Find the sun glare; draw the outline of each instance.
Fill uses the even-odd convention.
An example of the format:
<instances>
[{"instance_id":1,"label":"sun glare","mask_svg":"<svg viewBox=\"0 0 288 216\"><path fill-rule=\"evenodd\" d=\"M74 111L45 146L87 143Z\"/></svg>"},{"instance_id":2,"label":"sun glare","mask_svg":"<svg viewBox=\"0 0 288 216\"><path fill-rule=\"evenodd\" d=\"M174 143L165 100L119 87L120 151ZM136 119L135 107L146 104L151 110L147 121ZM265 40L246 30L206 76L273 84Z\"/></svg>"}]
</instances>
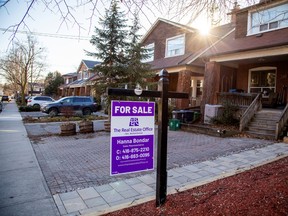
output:
<instances>
[{"instance_id":1,"label":"sun glare","mask_svg":"<svg viewBox=\"0 0 288 216\"><path fill-rule=\"evenodd\" d=\"M202 35L208 35L209 33L210 28L210 24L208 24L207 20L204 19L206 18L203 18L196 20L194 24L195 26L199 31Z\"/></svg>"},{"instance_id":2,"label":"sun glare","mask_svg":"<svg viewBox=\"0 0 288 216\"><path fill-rule=\"evenodd\" d=\"M210 27L208 25L204 25L200 27L199 30L202 35L208 35L210 30Z\"/></svg>"}]
</instances>

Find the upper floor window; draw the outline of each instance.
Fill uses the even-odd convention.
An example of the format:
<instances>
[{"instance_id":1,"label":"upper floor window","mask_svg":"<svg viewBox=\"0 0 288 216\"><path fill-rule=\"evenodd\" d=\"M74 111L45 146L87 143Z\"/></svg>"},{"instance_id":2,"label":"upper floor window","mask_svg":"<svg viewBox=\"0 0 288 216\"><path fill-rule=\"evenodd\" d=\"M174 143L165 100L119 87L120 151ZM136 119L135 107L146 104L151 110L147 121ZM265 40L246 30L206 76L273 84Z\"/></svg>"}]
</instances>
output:
<instances>
[{"instance_id":1,"label":"upper floor window","mask_svg":"<svg viewBox=\"0 0 288 216\"><path fill-rule=\"evenodd\" d=\"M181 35L179 36L175 36L177 37L170 38L166 40L166 57L170 57L174 56L183 55L185 51L185 35Z\"/></svg>"},{"instance_id":2,"label":"upper floor window","mask_svg":"<svg viewBox=\"0 0 288 216\"><path fill-rule=\"evenodd\" d=\"M283 4L266 9L261 10L257 10L250 13L248 24L248 35L255 34L267 31L270 31L281 28L288 27L288 3L284 3L286 4Z\"/></svg>"},{"instance_id":3,"label":"upper floor window","mask_svg":"<svg viewBox=\"0 0 288 216\"><path fill-rule=\"evenodd\" d=\"M82 71L82 77L83 79L87 79L88 77L88 71L84 70L86 71Z\"/></svg>"},{"instance_id":4,"label":"upper floor window","mask_svg":"<svg viewBox=\"0 0 288 216\"><path fill-rule=\"evenodd\" d=\"M149 44L143 48L147 50L145 53L146 56L147 54L147 58L143 59L142 62L150 62L154 60L154 47L155 47L154 43L150 43L152 44Z\"/></svg>"}]
</instances>

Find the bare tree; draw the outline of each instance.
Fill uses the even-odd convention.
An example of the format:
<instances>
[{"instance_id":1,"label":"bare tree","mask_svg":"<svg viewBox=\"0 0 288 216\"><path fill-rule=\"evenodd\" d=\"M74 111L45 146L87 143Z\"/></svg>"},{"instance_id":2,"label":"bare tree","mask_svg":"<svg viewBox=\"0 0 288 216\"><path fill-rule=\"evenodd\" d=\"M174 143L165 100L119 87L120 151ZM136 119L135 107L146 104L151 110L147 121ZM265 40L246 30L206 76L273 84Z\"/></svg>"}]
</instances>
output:
<instances>
[{"instance_id":1,"label":"bare tree","mask_svg":"<svg viewBox=\"0 0 288 216\"><path fill-rule=\"evenodd\" d=\"M227 17L227 13L231 11L235 2L244 6L252 5L259 2L259 0L184 0L118 0L122 3L121 5L126 8L127 13L132 15L135 14L151 24L154 22L155 18L160 16L172 20L179 22L181 21L186 22L183 24L190 24L201 15L208 16L209 13L214 10L216 5L219 12L219 15L224 21ZM32 8L35 8L41 4L45 6L45 8L60 17L59 29L62 25L73 26L78 26L79 36L82 29L84 31L84 26L77 17L77 11L84 7L89 9L90 12L86 14L86 18L89 23L89 32L92 26L92 22L95 18L99 18L103 11L103 4L107 9L110 5L112 0L56 0L25 0L27 9L19 22L7 27L5 31L13 31L13 39L20 26L29 30L29 27L26 22L26 18L31 16L31 12ZM10 12L9 8L11 0L4 1L0 1L0 9L6 9L7 12ZM150 20L152 16L153 20Z\"/></svg>"},{"instance_id":2,"label":"bare tree","mask_svg":"<svg viewBox=\"0 0 288 216\"><path fill-rule=\"evenodd\" d=\"M45 65L42 60L42 54L45 50L37 47L37 42L32 36L27 36L27 41L24 43L15 43L13 48L8 51L7 55L0 59L0 75L4 77L10 84L16 85L19 87L21 95L22 103L24 103L25 99L25 93L28 92L28 82L31 81L31 84L39 79L40 75L43 70Z\"/></svg>"}]
</instances>

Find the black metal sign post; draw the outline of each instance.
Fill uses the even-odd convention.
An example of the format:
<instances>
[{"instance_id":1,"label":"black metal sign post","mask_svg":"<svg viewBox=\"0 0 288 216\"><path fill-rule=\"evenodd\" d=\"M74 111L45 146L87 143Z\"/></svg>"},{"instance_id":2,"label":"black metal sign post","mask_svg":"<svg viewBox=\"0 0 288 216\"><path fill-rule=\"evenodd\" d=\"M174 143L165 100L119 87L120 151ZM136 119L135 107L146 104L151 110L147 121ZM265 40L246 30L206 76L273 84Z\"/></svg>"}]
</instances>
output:
<instances>
[{"instance_id":1,"label":"black metal sign post","mask_svg":"<svg viewBox=\"0 0 288 216\"><path fill-rule=\"evenodd\" d=\"M184 98L188 99L189 95L188 93L168 92L169 81L168 76L168 72L164 69L159 74L160 78L158 83L158 87L159 91L155 91L143 90L140 95L136 95L134 89L126 89L112 88L108 88L108 95L125 96L155 97L161 98L160 99L158 113L158 123L159 121L158 130L158 134L157 157L157 166L156 189L156 206L160 206L165 203L166 199L167 191L167 145L168 123L168 98Z\"/></svg>"}]
</instances>

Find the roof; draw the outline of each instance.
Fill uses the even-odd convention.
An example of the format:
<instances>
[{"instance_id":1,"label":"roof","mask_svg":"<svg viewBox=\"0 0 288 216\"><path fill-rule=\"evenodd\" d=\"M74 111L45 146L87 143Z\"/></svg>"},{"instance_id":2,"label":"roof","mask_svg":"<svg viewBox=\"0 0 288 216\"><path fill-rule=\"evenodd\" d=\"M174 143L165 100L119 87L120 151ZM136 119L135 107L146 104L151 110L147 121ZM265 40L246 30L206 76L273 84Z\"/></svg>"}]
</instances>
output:
<instances>
[{"instance_id":1,"label":"roof","mask_svg":"<svg viewBox=\"0 0 288 216\"><path fill-rule=\"evenodd\" d=\"M102 63L98 61L88 60L82 60L82 61L86 66L88 69L92 69L95 65Z\"/></svg>"},{"instance_id":2,"label":"roof","mask_svg":"<svg viewBox=\"0 0 288 216\"><path fill-rule=\"evenodd\" d=\"M72 77L76 76L77 78L77 72L70 72L72 73L68 73L61 75L64 77Z\"/></svg>"},{"instance_id":3,"label":"roof","mask_svg":"<svg viewBox=\"0 0 288 216\"><path fill-rule=\"evenodd\" d=\"M217 42L223 39L226 35L232 31L233 31L234 27L231 23L216 27L210 30L210 33L206 36L204 36L199 33L195 36L194 40L195 40L204 44L204 48L199 50L197 50L194 52L187 53L183 55L173 57L157 59L148 63L151 65L151 69L153 70L172 67L175 67L183 65L191 64L195 66L204 66L203 62L196 61L199 56L204 51L210 47Z\"/></svg>"},{"instance_id":4,"label":"roof","mask_svg":"<svg viewBox=\"0 0 288 216\"><path fill-rule=\"evenodd\" d=\"M147 32L142 38L140 42L141 43L150 35L160 22L162 22L175 26L179 28L181 28L193 33L198 31L197 29L189 26L178 23L168 20L162 18L158 18L150 28Z\"/></svg>"},{"instance_id":5,"label":"roof","mask_svg":"<svg viewBox=\"0 0 288 216\"><path fill-rule=\"evenodd\" d=\"M288 28L283 28L285 29L280 29L268 32L262 33L257 35L253 35L235 39L234 31L229 34L229 35L209 49L205 54L205 56L213 56L222 54L226 54L239 52L253 50L269 48L286 45L288 45Z\"/></svg>"}]
</instances>

